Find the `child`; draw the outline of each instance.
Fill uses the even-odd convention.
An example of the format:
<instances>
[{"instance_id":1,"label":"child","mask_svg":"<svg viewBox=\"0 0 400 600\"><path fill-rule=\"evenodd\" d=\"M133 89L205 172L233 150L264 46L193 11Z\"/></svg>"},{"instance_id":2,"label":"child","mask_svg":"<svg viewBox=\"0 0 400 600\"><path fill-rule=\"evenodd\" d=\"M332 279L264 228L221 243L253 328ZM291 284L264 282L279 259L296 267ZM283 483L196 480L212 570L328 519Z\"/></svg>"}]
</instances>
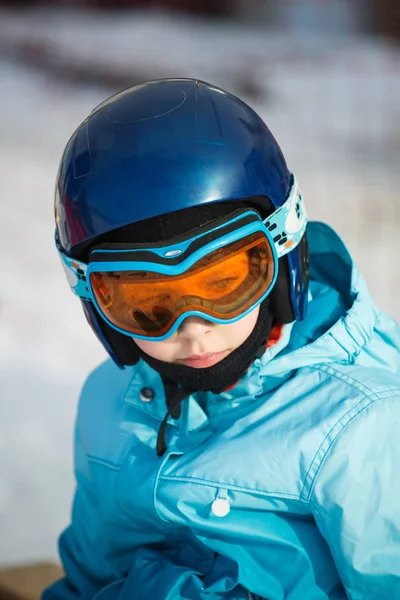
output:
<instances>
[{"instance_id":1,"label":"child","mask_svg":"<svg viewBox=\"0 0 400 600\"><path fill-rule=\"evenodd\" d=\"M60 537L60 553L67 577L44 592L43 599L150 600L213 600L220 599L317 600L328 599L379 600L400 598L400 328L373 305L364 282L339 237L323 223L308 223L296 176L289 171L277 142L258 115L240 99L212 85L191 79L168 79L146 83L123 91L98 106L72 135L62 158L56 190L56 243L71 286L80 298L89 323L112 358L91 373L82 391L77 418L75 449L77 487L70 527Z\"/></svg>"}]
</instances>

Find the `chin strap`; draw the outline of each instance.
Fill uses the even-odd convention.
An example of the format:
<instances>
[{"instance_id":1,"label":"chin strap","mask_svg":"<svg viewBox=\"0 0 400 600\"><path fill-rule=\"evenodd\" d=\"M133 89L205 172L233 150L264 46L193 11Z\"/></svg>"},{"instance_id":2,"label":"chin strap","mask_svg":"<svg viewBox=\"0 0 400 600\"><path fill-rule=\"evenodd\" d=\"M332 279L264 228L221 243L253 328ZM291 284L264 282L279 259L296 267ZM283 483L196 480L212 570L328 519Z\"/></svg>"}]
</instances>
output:
<instances>
[{"instance_id":1,"label":"chin strap","mask_svg":"<svg viewBox=\"0 0 400 600\"><path fill-rule=\"evenodd\" d=\"M181 402L187 398L194 390L184 387L179 387L178 384L170 380L162 378L163 382L167 407L167 412L162 422L158 432L157 439L156 450L159 457L163 456L167 448L165 439L165 435L168 418L170 415L175 419L179 418L181 414Z\"/></svg>"}]
</instances>

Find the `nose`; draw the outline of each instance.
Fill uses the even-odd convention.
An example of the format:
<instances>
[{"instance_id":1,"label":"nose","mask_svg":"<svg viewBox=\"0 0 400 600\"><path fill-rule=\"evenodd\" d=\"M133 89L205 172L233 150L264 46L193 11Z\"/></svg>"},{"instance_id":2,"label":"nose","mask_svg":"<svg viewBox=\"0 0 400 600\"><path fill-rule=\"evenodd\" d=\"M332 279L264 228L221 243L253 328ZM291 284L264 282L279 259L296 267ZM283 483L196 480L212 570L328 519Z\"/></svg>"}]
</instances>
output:
<instances>
[{"instance_id":1,"label":"nose","mask_svg":"<svg viewBox=\"0 0 400 600\"><path fill-rule=\"evenodd\" d=\"M212 329L213 323L204 319L200 317L194 316L189 316L184 319L178 328L178 333L181 338L194 340L208 333Z\"/></svg>"}]
</instances>

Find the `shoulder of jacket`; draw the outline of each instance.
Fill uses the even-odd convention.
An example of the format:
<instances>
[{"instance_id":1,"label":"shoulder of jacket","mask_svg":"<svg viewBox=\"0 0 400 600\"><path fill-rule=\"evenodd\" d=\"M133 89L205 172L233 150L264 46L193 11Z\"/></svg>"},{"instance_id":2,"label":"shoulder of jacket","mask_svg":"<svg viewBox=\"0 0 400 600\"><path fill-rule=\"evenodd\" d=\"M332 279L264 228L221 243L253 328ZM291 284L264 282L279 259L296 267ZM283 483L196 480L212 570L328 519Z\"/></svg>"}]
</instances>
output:
<instances>
[{"instance_id":1,"label":"shoulder of jacket","mask_svg":"<svg viewBox=\"0 0 400 600\"><path fill-rule=\"evenodd\" d=\"M345 416L321 458L310 489L312 504L317 511L326 512L331 502L335 502L334 498L345 498L347 494L353 494L356 506L369 501L370 495L387 485L389 490L400 489L398 482L394 476L400 459L400 439L398 433L400 422L400 389L360 404L355 410ZM360 489L365 491L358 496Z\"/></svg>"},{"instance_id":2,"label":"shoulder of jacket","mask_svg":"<svg viewBox=\"0 0 400 600\"><path fill-rule=\"evenodd\" d=\"M330 382L326 389L334 395L336 408L334 419L330 419L329 428L325 429L325 434L309 468L307 480L303 489L303 498L309 497L321 471L326 463L339 462L346 447L351 454L351 448L361 444L367 453L376 445L376 435L382 436L384 430L390 429L393 421L398 423L400 418L400 378L395 376L389 377L386 384L381 372L365 368L347 369L340 365L317 365L316 370L325 374Z\"/></svg>"},{"instance_id":3,"label":"shoulder of jacket","mask_svg":"<svg viewBox=\"0 0 400 600\"><path fill-rule=\"evenodd\" d=\"M102 457L110 461L112 456L108 456L110 449L113 456L112 461L117 460L119 443L116 438L122 439L120 423L123 422L125 413L128 407L124 401L125 391L134 377L134 368L130 367L119 369L112 360L108 359L92 371L88 376L83 386L79 400L76 423L79 435L84 445L84 451L89 456Z\"/></svg>"},{"instance_id":4,"label":"shoulder of jacket","mask_svg":"<svg viewBox=\"0 0 400 600\"><path fill-rule=\"evenodd\" d=\"M119 369L111 359L107 359L93 370L86 379L82 388L79 401L79 408L81 409L94 402L98 405L99 399L110 398L111 395L117 391L123 392L131 380L133 374L132 367L128 367L124 369Z\"/></svg>"},{"instance_id":5,"label":"shoulder of jacket","mask_svg":"<svg viewBox=\"0 0 400 600\"><path fill-rule=\"evenodd\" d=\"M365 364L356 358L353 362L345 363L334 363L318 364L312 367L321 373L324 373L327 379L333 381L340 381L348 395L357 390L361 396L368 398L372 401L384 398L397 393L400 389L400 374L393 364L388 368L374 361L369 364Z\"/></svg>"}]
</instances>

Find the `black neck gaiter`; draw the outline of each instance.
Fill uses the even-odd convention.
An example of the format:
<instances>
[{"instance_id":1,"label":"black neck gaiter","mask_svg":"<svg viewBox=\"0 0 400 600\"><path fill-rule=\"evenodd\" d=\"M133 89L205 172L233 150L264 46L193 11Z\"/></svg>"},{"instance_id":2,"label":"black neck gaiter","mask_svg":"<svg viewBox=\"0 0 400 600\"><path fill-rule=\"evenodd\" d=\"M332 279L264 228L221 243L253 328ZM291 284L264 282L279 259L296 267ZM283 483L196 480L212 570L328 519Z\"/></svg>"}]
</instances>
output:
<instances>
[{"instance_id":1,"label":"black neck gaiter","mask_svg":"<svg viewBox=\"0 0 400 600\"><path fill-rule=\"evenodd\" d=\"M259 315L253 331L244 343L220 362L210 367L204 368L194 368L183 365L167 363L150 357L137 346L137 354L155 370L159 373L162 379L172 381L182 387L195 391L210 391L214 393L220 393L241 379L255 359L263 354L266 348L266 344L273 325L273 316L269 309L269 297L261 303Z\"/></svg>"}]
</instances>

